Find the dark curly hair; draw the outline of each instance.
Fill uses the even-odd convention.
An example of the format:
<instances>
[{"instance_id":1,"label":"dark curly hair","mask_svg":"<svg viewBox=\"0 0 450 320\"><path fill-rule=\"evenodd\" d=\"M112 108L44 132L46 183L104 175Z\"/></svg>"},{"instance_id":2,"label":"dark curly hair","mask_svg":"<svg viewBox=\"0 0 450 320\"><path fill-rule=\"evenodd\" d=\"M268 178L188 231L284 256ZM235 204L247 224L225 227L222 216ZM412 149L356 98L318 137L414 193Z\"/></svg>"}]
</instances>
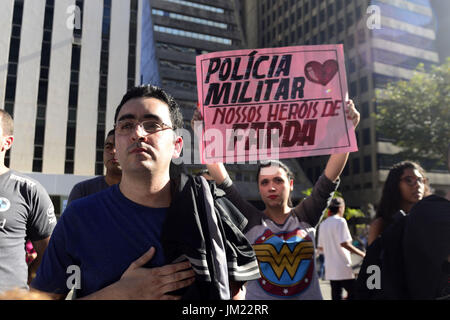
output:
<instances>
[{"instance_id":1,"label":"dark curly hair","mask_svg":"<svg viewBox=\"0 0 450 320\"><path fill-rule=\"evenodd\" d=\"M401 209L401 202L402 198L399 186L401 177L405 169L411 169L419 171L421 175L425 178L425 189L424 196L428 195L430 191L428 181L426 178L425 170L417 163L412 161L403 161L393 165L389 172L383 188L380 202L376 214L377 218L381 217L386 224L391 223L394 215Z\"/></svg>"},{"instance_id":2,"label":"dark curly hair","mask_svg":"<svg viewBox=\"0 0 450 320\"><path fill-rule=\"evenodd\" d=\"M155 98L167 104L168 105L173 129L182 128L183 126L183 117L180 108L178 104L172 96L165 92L162 88L152 85L148 84L130 88L127 92L123 97L119 105L117 106L114 118L114 124L117 120L117 118L122 107L126 102L132 99L145 97L150 98Z\"/></svg>"}]
</instances>

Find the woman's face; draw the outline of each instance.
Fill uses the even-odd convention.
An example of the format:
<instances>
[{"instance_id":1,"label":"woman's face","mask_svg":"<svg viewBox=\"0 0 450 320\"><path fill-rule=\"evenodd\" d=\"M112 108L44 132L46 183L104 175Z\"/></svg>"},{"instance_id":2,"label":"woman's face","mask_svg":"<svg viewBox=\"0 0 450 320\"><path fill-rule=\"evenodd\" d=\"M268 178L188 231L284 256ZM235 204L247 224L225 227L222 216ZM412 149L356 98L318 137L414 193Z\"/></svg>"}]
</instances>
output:
<instances>
[{"instance_id":1,"label":"woman's face","mask_svg":"<svg viewBox=\"0 0 450 320\"><path fill-rule=\"evenodd\" d=\"M258 179L258 184L261 198L267 207L283 207L287 205L290 193L293 189L293 180L289 179L284 169L280 167L276 166L272 166L268 167L265 167L261 169Z\"/></svg>"},{"instance_id":2,"label":"woman's face","mask_svg":"<svg viewBox=\"0 0 450 320\"><path fill-rule=\"evenodd\" d=\"M414 204L423 198L425 190L425 182L424 178L420 172L416 169L407 168L403 172L400 179L399 186L400 192L402 199L402 203L409 205Z\"/></svg>"}]
</instances>

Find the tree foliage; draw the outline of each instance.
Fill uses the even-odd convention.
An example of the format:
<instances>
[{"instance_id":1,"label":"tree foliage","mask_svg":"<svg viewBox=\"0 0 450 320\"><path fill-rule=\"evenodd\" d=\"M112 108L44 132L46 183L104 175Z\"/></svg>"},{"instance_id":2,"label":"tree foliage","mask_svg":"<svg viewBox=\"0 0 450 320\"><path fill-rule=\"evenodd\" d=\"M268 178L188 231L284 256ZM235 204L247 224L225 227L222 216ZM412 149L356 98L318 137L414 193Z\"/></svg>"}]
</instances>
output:
<instances>
[{"instance_id":1,"label":"tree foliage","mask_svg":"<svg viewBox=\"0 0 450 320\"><path fill-rule=\"evenodd\" d=\"M394 144L402 148L401 157L419 161L424 159L435 160L437 164L444 164L446 152L450 137L450 57L440 66L432 66L431 70L425 71L423 65L419 65L413 77L408 81L400 81L388 84L386 88L377 91L377 130L383 137L392 139Z\"/></svg>"},{"instance_id":2,"label":"tree foliage","mask_svg":"<svg viewBox=\"0 0 450 320\"><path fill-rule=\"evenodd\" d=\"M347 221L351 219L351 218L364 217L366 216L362 210L358 209L349 208L347 205L344 212L344 217ZM328 217L328 208L326 208L322 213L322 215L319 221L320 224L320 222ZM306 196L310 196L313 188L309 188L307 189L302 191L302 193ZM345 199L341 192L337 191L335 191L333 197L333 198L340 197L344 199L345 202Z\"/></svg>"}]
</instances>

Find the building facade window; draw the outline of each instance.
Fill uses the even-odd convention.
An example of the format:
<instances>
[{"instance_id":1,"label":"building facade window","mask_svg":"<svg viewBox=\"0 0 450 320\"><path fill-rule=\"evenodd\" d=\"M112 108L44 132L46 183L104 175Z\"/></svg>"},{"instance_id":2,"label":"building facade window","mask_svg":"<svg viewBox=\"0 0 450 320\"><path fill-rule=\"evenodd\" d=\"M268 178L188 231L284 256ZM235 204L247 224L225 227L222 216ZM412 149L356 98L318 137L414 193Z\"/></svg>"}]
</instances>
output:
<instances>
[{"instance_id":1,"label":"building facade window","mask_svg":"<svg viewBox=\"0 0 450 320\"><path fill-rule=\"evenodd\" d=\"M370 129L371 128L367 128L363 129L363 144L365 145L369 145L371 141L370 134L371 134Z\"/></svg>"},{"instance_id":2,"label":"building facade window","mask_svg":"<svg viewBox=\"0 0 450 320\"><path fill-rule=\"evenodd\" d=\"M344 29L344 21L341 17L339 20L338 18L337 25L338 33L342 32Z\"/></svg>"},{"instance_id":3,"label":"building facade window","mask_svg":"<svg viewBox=\"0 0 450 320\"><path fill-rule=\"evenodd\" d=\"M361 108L361 115L362 119L366 119L370 117L370 115L369 102L365 101L367 102L362 103Z\"/></svg>"},{"instance_id":4,"label":"building facade window","mask_svg":"<svg viewBox=\"0 0 450 320\"><path fill-rule=\"evenodd\" d=\"M359 82L360 90L361 93L364 93L368 91L368 80L367 76L363 76L365 77L360 78Z\"/></svg>"},{"instance_id":5,"label":"building facade window","mask_svg":"<svg viewBox=\"0 0 450 320\"><path fill-rule=\"evenodd\" d=\"M42 172L43 160L43 154L45 130L47 101L49 68L51 55L51 43L54 14L54 0L47 0L45 8L43 32L43 39L41 49L41 59L37 104L37 111L35 125L35 133L33 157L32 168L32 172Z\"/></svg>"},{"instance_id":6,"label":"building facade window","mask_svg":"<svg viewBox=\"0 0 450 320\"><path fill-rule=\"evenodd\" d=\"M317 15L315 15L312 17L312 21L311 24L312 22L312 27L313 29L317 27Z\"/></svg>"},{"instance_id":7,"label":"building facade window","mask_svg":"<svg viewBox=\"0 0 450 320\"><path fill-rule=\"evenodd\" d=\"M352 34L348 35L348 36L346 40L347 47L348 49L352 49L354 46L354 36L355 35Z\"/></svg>"},{"instance_id":8,"label":"building facade window","mask_svg":"<svg viewBox=\"0 0 450 320\"><path fill-rule=\"evenodd\" d=\"M137 18L138 4L137 0L130 0L130 12L129 35L129 47L128 64L127 87L129 89L135 86L136 66L136 51L137 29Z\"/></svg>"},{"instance_id":9,"label":"building facade window","mask_svg":"<svg viewBox=\"0 0 450 320\"><path fill-rule=\"evenodd\" d=\"M321 31L320 32L320 43L322 44L326 42L326 38L325 31L323 30Z\"/></svg>"},{"instance_id":10,"label":"building facade window","mask_svg":"<svg viewBox=\"0 0 450 320\"><path fill-rule=\"evenodd\" d=\"M362 8L359 4L358 6L356 6L355 10L356 20L359 21L362 17Z\"/></svg>"},{"instance_id":11,"label":"building facade window","mask_svg":"<svg viewBox=\"0 0 450 320\"><path fill-rule=\"evenodd\" d=\"M366 59L366 54L365 52L361 52L358 56L358 60L359 68L361 69L365 67L366 67L367 62Z\"/></svg>"},{"instance_id":12,"label":"building facade window","mask_svg":"<svg viewBox=\"0 0 450 320\"><path fill-rule=\"evenodd\" d=\"M175 3L188 6L195 8L223 14L225 12L224 9L216 7L210 5L206 5L193 2L185 0L166 0L166 1Z\"/></svg>"},{"instance_id":13,"label":"building facade window","mask_svg":"<svg viewBox=\"0 0 450 320\"><path fill-rule=\"evenodd\" d=\"M353 12L349 12L348 14L347 12L346 21L346 25L347 29L351 27L353 25L354 21L353 16Z\"/></svg>"},{"instance_id":14,"label":"building facade window","mask_svg":"<svg viewBox=\"0 0 450 320\"><path fill-rule=\"evenodd\" d=\"M325 22L325 9L321 9L323 10L320 10L319 15L319 24L321 24Z\"/></svg>"},{"instance_id":15,"label":"building facade window","mask_svg":"<svg viewBox=\"0 0 450 320\"><path fill-rule=\"evenodd\" d=\"M100 119L105 119L107 103L107 84L109 61L109 48L110 34L111 14L110 16L111 8L111 0L104 0L103 17L101 54L100 63L100 79L104 79L100 81L98 100L97 119L96 148L95 175L102 175L104 171L103 156L103 151L105 135L105 121Z\"/></svg>"},{"instance_id":16,"label":"building facade window","mask_svg":"<svg viewBox=\"0 0 450 320\"><path fill-rule=\"evenodd\" d=\"M365 156L364 159L364 171L365 173L373 171L372 170L372 165L371 156L369 155L370 156Z\"/></svg>"},{"instance_id":17,"label":"building facade window","mask_svg":"<svg viewBox=\"0 0 450 320\"><path fill-rule=\"evenodd\" d=\"M334 12L334 5L335 4L332 3L328 4L327 8L327 12L328 16L329 17L333 16Z\"/></svg>"},{"instance_id":18,"label":"building facade window","mask_svg":"<svg viewBox=\"0 0 450 320\"><path fill-rule=\"evenodd\" d=\"M335 28L334 24L332 24L328 26L328 37L331 38L335 36Z\"/></svg>"},{"instance_id":19,"label":"building facade window","mask_svg":"<svg viewBox=\"0 0 450 320\"><path fill-rule=\"evenodd\" d=\"M363 44L365 41L365 30L363 29L359 29L357 33L358 41L359 44Z\"/></svg>"},{"instance_id":20,"label":"building facade window","mask_svg":"<svg viewBox=\"0 0 450 320\"><path fill-rule=\"evenodd\" d=\"M173 28L156 25L154 27L154 31L170 34L174 35L187 37L202 40L220 43L229 45L233 44L231 40L226 38L213 36L196 32L192 32L184 30Z\"/></svg>"},{"instance_id":21,"label":"building facade window","mask_svg":"<svg viewBox=\"0 0 450 320\"><path fill-rule=\"evenodd\" d=\"M72 44L71 67L71 81L69 89L68 113L66 135L66 148L64 172L66 174L74 174L74 159L76 136L76 123L78 99L79 80L79 76L81 52L81 41L75 41L75 39L81 39L82 35L82 28L73 28L73 36L74 40ZM77 0L76 5L80 10L81 18L80 16L80 21L82 21L84 0Z\"/></svg>"},{"instance_id":22,"label":"building facade window","mask_svg":"<svg viewBox=\"0 0 450 320\"><path fill-rule=\"evenodd\" d=\"M353 97L357 96L358 92L357 91L357 83L356 81L352 81L350 84L350 89L349 87L350 91L349 89L350 93L350 95Z\"/></svg>"},{"instance_id":23,"label":"building facade window","mask_svg":"<svg viewBox=\"0 0 450 320\"><path fill-rule=\"evenodd\" d=\"M20 43L20 36L22 23L23 13L23 1L17 0L14 3L13 14L12 27L10 45L8 60L8 67L6 84L5 89L5 110L14 118L14 109L15 97L17 78L17 70L19 57ZM8 151L5 159L5 163L9 164L9 151Z\"/></svg>"},{"instance_id":24,"label":"building facade window","mask_svg":"<svg viewBox=\"0 0 450 320\"><path fill-rule=\"evenodd\" d=\"M348 69L350 74L355 72L356 71L355 58L350 58L348 61Z\"/></svg>"},{"instance_id":25,"label":"building facade window","mask_svg":"<svg viewBox=\"0 0 450 320\"><path fill-rule=\"evenodd\" d=\"M360 160L359 158L355 158L352 160L353 174L359 174L360 172Z\"/></svg>"}]
</instances>

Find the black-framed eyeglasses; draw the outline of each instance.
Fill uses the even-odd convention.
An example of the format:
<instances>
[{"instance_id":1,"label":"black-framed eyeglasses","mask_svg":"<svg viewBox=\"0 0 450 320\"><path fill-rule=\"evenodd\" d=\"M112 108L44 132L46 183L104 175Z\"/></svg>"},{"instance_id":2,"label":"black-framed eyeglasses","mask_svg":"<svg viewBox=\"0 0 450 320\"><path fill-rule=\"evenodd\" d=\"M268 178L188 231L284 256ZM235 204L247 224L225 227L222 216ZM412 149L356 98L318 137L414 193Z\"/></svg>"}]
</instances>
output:
<instances>
[{"instance_id":1,"label":"black-framed eyeglasses","mask_svg":"<svg viewBox=\"0 0 450 320\"><path fill-rule=\"evenodd\" d=\"M128 135L132 133L139 124L142 127L146 133L151 134L164 130L169 129L173 130L174 128L164 123L157 120L149 120L139 121L131 119L126 119L116 122L115 129L118 135Z\"/></svg>"},{"instance_id":2,"label":"black-framed eyeglasses","mask_svg":"<svg viewBox=\"0 0 450 320\"><path fill-rule=\"evenodd\" d=\"M402 178L399 180L403 181L410 186L414 186L416 183L417 181L420 184L425 184L426 180L426 178L421 177L417 177L407 176Z\"/></svg>"}]
</instances>

